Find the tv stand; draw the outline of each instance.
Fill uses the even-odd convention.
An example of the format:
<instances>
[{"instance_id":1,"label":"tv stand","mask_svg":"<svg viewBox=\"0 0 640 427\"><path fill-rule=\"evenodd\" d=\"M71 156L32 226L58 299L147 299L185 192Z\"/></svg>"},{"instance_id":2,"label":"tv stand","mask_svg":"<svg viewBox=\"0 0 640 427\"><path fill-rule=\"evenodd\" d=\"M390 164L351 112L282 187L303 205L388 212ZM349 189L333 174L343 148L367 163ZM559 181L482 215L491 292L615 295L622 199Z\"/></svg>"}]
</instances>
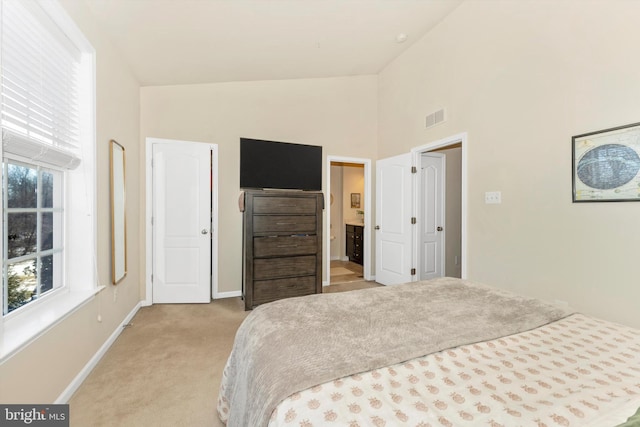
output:
<instances>
[{"instance_id":1,"label":"tv stand","mask_svg":"<svg viewBox=\"0 0 640 427\"><path fill-rule=\"evenodd\" d=\"M243 240L243 293L246 310L250 310L261 304L289 297L308 295L322 292L322 211L324 207L323 193L317 192L249 190L244 193Z\"/></svg>"}]
</instances>

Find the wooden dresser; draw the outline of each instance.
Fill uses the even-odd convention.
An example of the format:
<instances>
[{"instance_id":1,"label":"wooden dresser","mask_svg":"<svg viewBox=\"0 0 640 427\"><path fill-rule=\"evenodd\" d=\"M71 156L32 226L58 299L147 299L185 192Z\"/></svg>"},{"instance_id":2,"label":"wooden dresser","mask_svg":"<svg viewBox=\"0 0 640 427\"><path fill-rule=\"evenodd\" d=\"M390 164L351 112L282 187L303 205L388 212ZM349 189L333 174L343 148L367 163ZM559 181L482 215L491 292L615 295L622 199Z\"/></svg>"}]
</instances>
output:
<instances>
[{"instance_id":1,"label":"wooden dresser","mask_svg":"<svg viewBox=\"0 0 640 427\"><path fill-rule=\"evenodd\" d=\"M244 195L243 244L243 293L246 311L258 305L283 298L313 294L322 292L322 213L324 206L323 194L316 192L300 192L249 190Z\"/></svg>"}]
</instances>

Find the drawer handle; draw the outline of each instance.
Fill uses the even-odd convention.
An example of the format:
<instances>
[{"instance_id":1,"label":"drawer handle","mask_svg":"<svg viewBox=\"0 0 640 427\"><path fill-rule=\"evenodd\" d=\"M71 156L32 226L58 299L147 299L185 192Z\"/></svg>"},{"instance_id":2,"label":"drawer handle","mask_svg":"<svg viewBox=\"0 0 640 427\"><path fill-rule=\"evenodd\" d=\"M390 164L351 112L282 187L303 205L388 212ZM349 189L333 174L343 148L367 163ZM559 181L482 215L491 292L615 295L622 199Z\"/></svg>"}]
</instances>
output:
<instances>
[{"instance_id":1,"label":"drawer handle","mask_svg":"<svg viewBox=\"0 0 640 427\"><path fill-rule=\"evenodd\" d=\"M293 245L277 245L278 248L290 248L288 247L294 248L299 246L296 244Z\"/></svg>"},{"instance_id":2,"label":"drawer handle","mask_svg":"<svg viewBox=\"0 0 640 427\"><path fill-rule=\"evenodd\" d=\"M278 222L275 224L280 225L297 225L297 223L293 222Z\"/></svg>"}]
</instances>

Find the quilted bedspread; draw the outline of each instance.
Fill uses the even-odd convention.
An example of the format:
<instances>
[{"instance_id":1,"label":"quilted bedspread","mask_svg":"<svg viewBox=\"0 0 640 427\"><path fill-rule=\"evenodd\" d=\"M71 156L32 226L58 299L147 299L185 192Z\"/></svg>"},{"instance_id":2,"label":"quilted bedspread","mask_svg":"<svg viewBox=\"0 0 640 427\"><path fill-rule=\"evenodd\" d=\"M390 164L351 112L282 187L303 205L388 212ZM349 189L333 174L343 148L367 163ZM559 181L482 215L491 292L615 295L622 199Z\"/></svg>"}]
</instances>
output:
<instances>
[{"instance_id":1,"label":"quilted bedspread","mask_svg":"<svg viewBox=\"0 0 640 427\"><path fill-rule=\"evenodd\" d=\"M468 344L481 342L529 330L570 315L568 309L457 279L442 278L427 281L341 293L315 295L278 301L258 307L248 316L238 330L232 351L224 370L218 402L218 415L229 427L266 426L274 409L282 400L299 391L328 381L410 360L428 354Z\"/></svg>"},{"instance_id":2,"label":"quilted bedspread","mask_svg":"<svg viewBox=\"0 0 640 427\"><path fill-rule=\"evenodd\" d=\"M623 422L640 407L640 331L578 314L533 330L494 340L458 347L390 366L337 379L296 393L284 400L273 413L269 427L296 427L345 426L352 427L415 426L419 427L464 426L612 427Z\"/></svg>"}]
</instances>

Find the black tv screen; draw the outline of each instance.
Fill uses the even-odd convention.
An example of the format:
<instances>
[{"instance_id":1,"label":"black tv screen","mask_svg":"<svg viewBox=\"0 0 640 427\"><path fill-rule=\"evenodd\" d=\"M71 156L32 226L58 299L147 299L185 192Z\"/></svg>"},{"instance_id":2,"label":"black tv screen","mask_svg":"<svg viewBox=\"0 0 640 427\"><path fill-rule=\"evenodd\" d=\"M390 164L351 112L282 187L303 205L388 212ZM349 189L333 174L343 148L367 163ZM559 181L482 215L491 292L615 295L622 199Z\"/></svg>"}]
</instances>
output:
<instances>
[{"instance_id":1,"label":"black tv screen","mask_svg":"<svg viewBox=\"0 0 640 427\"><path fill-rule=\"evenodd\" d=\"M314 191L322 191L322 147L318 146L281 142L244 138L240 138L240 188L257 189L288 189Z\"/></svg>"}]
</instances>

